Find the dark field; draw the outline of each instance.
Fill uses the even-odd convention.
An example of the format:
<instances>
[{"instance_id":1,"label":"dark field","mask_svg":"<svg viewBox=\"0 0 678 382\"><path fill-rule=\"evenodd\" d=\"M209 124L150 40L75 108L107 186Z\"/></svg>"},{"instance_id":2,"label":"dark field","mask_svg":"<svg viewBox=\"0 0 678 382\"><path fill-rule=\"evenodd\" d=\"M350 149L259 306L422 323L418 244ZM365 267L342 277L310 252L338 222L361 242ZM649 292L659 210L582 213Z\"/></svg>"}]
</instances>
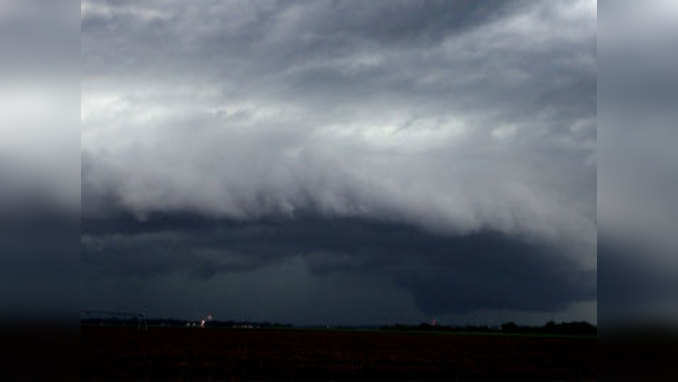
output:
<instances>
[{"instance_id":1,"label":"dark field","mask_svg":"<svg viewBox=\"0 0 678 382\"><path fill-rule=\"evenodd\" d=\"M597 338L588 338L515 335L488 335L375 331L240 329L161 328L151 327L147 331L121 327L85 327L81 328L81 374L83 380L190 380L195 381L297 379L321 380L340 379L475 380L479 379L500 380L595 380L597 362Z\"/></svg>"}]
</instances>

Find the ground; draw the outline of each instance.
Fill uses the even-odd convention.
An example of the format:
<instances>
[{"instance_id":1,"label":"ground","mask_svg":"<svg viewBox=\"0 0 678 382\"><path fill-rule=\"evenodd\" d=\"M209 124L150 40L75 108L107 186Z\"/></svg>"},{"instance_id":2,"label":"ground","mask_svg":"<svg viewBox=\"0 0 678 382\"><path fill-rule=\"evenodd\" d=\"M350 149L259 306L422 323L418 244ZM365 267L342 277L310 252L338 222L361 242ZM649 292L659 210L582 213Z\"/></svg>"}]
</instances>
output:
<instances>
[{"instance_id":1,"label":"ground","mask_svg":"<svg viewBox=\"0 0 678 382\"><path fill-rule=\"evenodd\" d=\"M594 337L574 337L457 333L429 333L382 331L336 330L176 328L151 327L146 330L120 327L81 327L81 375L83 380L181 380L204 381L233 380L306 379L321 380L355 378L368 380L381 379L401 379L414 380L433 379L456 380L495 379L580 380L594 380L598 361L596 354L598 340Z\"/></svg>"}]
</instances>

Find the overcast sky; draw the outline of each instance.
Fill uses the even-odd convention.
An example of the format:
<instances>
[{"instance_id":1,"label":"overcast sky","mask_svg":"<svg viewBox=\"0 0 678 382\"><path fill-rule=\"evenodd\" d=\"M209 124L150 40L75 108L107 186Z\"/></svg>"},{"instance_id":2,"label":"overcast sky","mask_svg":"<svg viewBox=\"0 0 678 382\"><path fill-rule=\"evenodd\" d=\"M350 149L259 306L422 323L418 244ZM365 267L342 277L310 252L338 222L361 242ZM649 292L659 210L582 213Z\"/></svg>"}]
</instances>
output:
<instances>
[{"instance_id":1,"label":"overcast sky","mask_svg":"<svg viewBox=\"0 0 678 382\"><path fill-rule=\"evenodd\" d=\"M675 37L678 33L678 3L666 0L657 0L642 5L632 1L606 1L599 3L600 14L598 35L599 97L597 118L599 137L598 151L599 155L598 200L599 263L598 282L600 293L600 319L608 328L617 322L658 320L675 325L678 321L678 243L675 238L678 227L678 153L676 149L676 122L678 115L678 52L675 48Z\"/></svg>"},{"instance_id":2,"label":"overcast sky","mask_svg":"<svg viewBox=\"0 0 678 382\"><path fill-rule=\"evenodd\" d=\"M86 1L82 3L82 86L83 288L86 308L145 312L150 315L198 318L212 311L217 319L242 319L313 323L378 323L430 321L496 323L511 320L538 324L550 319L596 321L596 3L592 1L280 1Z\"/></svg>"}]
</instances>

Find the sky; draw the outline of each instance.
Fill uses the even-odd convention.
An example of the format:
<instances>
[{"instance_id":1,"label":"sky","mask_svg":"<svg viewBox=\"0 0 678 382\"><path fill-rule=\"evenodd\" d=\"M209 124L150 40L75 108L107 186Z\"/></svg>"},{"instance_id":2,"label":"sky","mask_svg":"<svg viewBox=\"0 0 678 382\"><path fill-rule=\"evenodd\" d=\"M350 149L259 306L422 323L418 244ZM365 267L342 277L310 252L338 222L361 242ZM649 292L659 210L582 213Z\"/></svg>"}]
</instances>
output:
<instances>
[{"instance_id":1,"label":"sky","mask_svg":"<svg viewBox=\"0 0 678 382\"><path fill-rule=\"evenodd\" d=\"M599 3L598 60L599 67L598 138L598 246L599 322L608 327L619 325L672 325L675 329L678 318L678 246L676 242L676 229L678 225L678 211L675 207L678 194L678 151L675 147L678 92L678 54L673 36L678 33L678 3L664 0L657 0L643 7L630 1L605 1Z\"/></svg>"},{"instance_id":2,"label":"sky","mask_svg":"<svg viewBox=\"0 0 678 382\"><path fill-rule=\"evenodd\" d=\"M540 324L551 319L596 321L597 73L596 50L597 6L595 1L369 1L223 1L215 2L85 0L81 5L81 179L82 185L81 290L84 309L142 312L150 316L200 319L210 312L218 319L277 321L298 324L380 324L428 321L493 324L509 321Z\"/></svg>"},{"instance_id":3,"label":"sky","mask_svg":"<svg viewBox=\"0 0 678 382\"><path fill-rule=\"evenodd\" d=\"M77 291L77 274L74 270L79 260L79 226L81 190L80 110L79 64L80 60L80 20L77 3L0 0L0 50L2 57L0 68L0 204L0 322L0 329L18 315L55 318L72 317L79 307L72 297Z\"/></svg>"}]
</instances>

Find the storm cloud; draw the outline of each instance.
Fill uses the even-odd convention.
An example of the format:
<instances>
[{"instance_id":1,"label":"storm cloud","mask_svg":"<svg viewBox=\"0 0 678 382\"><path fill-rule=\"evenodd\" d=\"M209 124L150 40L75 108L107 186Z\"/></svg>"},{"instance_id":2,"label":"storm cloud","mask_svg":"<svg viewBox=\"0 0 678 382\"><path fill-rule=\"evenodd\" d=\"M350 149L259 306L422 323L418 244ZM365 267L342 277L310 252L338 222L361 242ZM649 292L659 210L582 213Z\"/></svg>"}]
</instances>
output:
<instances>
[{"instance_id":1,"label":"storm cloud","mask_svg":"<svg viewBox=\"0 0 678 382\"><path fill-rule=\"evenodd\" d=\"M83 261L92 279L121 286L109 299L122 302L131 282L147 285L180 272L195 286L226 275L254 274L275 264L297 258L318 279L347 275L399 292L383 293L393 310L405 290L423 314L461 313L491 309L560 312L576 301L595 301L596 127L596 2L423 2L411 1L215 2L198 5L185 3L86 1L82 4L82 38L83 58L82 107ZM170 301L156 302L155 310L169 309ZM333 285L338 295L346 283Z\"/></svg>"}]
</instances>

